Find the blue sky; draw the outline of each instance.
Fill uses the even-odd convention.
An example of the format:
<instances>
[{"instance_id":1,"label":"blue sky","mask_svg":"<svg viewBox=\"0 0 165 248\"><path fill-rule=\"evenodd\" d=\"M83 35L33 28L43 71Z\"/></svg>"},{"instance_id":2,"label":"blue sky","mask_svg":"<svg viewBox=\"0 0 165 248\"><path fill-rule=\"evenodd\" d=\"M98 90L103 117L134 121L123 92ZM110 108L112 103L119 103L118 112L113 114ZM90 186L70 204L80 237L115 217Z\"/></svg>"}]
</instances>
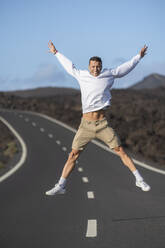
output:
<instances>
[{"instance_id":1,"label":"blue sky","mask_svg":"<svg viewBox=\"0 0 165 248\"><path fill-rule=\"evenodd\" d=\"M139 81L151 73L159 73L165 76L165 34L164 30L165 22L165 0L140 0L136 1L132 0L120 0L116 1L106 0L47 0L0 0L0 28L1 32L0 55L0 91L32 88L50 86L74 87L79 88L77 81L67 74L52 54L48 53L48 41L52 40L58 50L71 60L80 69L87 69L88 65L88 61L90 57L96 55L101 57L103 61L103 67L109 68L113 68L130 59L140 51L144 44L148 44L148 53L131 73L115 82L114 87L127 87Z\"/></svg>"}]
</instances>

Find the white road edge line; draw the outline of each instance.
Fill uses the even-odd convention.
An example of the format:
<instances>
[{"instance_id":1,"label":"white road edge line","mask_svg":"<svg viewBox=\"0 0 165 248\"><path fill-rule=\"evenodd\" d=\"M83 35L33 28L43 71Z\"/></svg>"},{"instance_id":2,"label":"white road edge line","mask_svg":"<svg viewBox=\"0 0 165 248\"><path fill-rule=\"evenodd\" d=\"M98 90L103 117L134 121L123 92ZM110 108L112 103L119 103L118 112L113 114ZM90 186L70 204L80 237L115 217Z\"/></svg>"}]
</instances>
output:
<instances>
[{"instance_id":1,"label":"white road edge line","mask_svg":"<svg viewBox=\"0 0 165 248\"><path fill-rule=\"evenodd\" d=\"M144 163L132 158L133 162L138 165L144 168L155 172L158 173L165 175L165 171L160 169L158 169ZM117 155L116 153L110 150L109 149L109 148L94 140L92 142L94 143L105 150L109 152L111 152L115 154L116 155Z\"/></svg>"},{"instance_id":2,"label":"white road edge line","mask_svg":"<svg viewBox=\"0 0 165 248\"><path fill-rule=\"evenodd\" d=\"M44 118L49 120L69 130L75 133L77 132L77 130L63 123L62 122L55 119L51 117L47 116L43 114L38 113L30 111L22 111L25 113L29 113L35 115L37 115ZM158 173L165 175L165 171L160 169L155 168L151 166L139 161L132 158L132 159L134 162L136 164L144 168L155 172ZM91 142L97 145L103 149L111 153L114 153L117 157L118 155L116 153L111 150L106 146L102 144L97 141L94 140Z\"/></svg>"},{"instance_id":3,"label":"white road edge line","mask_svg":"<svg viewBox=\"0 0 165 248\"><path fill-rule=\"evenodd\" d=\"M6 179L14 173L22 166L26 159L27 155L27 148L25 143L21 137L18 133L4 118L0 117L0 120L12 131L15 136L19 141L21 145L22 149L22 154L20 159L18 163L9 171L2 176L0 178L0 182L4 181Z\"/></svg>"},{"instance_id":4,"label":"white road edge line","mask_svg":"<svg viewBox=\"0 0 165 248\"><path fill-rule=\"evenodd\" d=\"M93 219L95 220L88 220L87 226L86 237L96 237L97 235L97 220Z\"/></svg>"}]
</instances>

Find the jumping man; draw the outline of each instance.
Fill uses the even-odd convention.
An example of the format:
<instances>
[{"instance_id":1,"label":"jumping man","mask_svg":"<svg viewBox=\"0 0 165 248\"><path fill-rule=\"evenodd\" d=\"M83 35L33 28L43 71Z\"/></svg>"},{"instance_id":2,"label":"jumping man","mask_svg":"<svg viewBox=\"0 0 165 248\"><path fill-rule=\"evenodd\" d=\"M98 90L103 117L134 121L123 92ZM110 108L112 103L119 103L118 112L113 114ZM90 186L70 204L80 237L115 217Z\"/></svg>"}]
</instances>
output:
<instances>
[{"instance_id":1,"label":"jumping man","mask_svg":"<svg viewBox=\"0 0 165 248\"><path fill-rule=\"evenodd\" d=\"M134 69L142 57L143 58L145 55L147 50L147 46L144 46L136 56L135 56L129 61L121 65L114 69L102 69L102 62L101 58L96 56L90 58L88 70L78 70L71 61L59 52L58 52L53 43L49 41L48 45L50 53L54 54L58 60L62 65L67 72L77 79L80 86L81 93L82 109L83 114L79 128L73 140L72 146L72 150L65 164L60 178L57 184L50 190L45 193L48 195L64 194L66 191L65 187L67 179L70 174L75 167L75 163L79 156L86 146L92 139L97 138L101 140L106 144L114 151L119 155L124 165L128 167L135 177L135 182L136 186L140 187L144 191L149 191L150 187L144 180L135 166L131 158L127 155L122 146L119 138L114 130L110 127L105 113L107 108L110 106L111 96L110 90L114 82L114 79L119 78L124 76Z\"/></svg>"}]
</instances>

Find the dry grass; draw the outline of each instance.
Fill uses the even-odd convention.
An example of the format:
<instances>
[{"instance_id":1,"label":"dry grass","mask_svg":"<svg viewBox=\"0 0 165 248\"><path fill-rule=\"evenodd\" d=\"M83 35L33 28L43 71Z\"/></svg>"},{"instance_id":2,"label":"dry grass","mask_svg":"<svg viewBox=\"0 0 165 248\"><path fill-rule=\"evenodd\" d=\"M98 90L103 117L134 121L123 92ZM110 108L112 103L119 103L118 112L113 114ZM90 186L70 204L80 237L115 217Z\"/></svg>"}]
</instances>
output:
<instances>
[{"instance_id":1,"label":"dry grass","mask_svg":"<svg viewBox=\"0 0 165 248\"><path fill-rule=\"evenodd\" d=\"M12 141L7 144L7 148L5 149L4 154L6 156L10 156L8 157L12 158L14 154L18 152L18 149L15 141Z\"/></svg>"}]
</instances>

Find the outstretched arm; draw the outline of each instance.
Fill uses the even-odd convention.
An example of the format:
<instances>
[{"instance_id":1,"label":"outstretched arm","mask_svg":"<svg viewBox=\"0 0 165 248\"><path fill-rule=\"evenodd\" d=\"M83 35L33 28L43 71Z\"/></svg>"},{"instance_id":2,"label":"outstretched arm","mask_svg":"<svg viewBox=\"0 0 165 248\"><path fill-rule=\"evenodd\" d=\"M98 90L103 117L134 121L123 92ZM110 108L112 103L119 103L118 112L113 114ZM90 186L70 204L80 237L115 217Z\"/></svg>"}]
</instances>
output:
<instances>
[{"instance_id":1,"label":"outstretched arm","mask_svg":"<svg viewBox=\"0 0 165 248\"><path fill-rule=\"evenodd\" d=\"M67 72L76 78L79 76L79 70L77 70L72 62L67 58L59 52L57 50L52 42L53 41L49 41L48 45L49 49L49 52L55 55L56 55L57 58Z\"/></svg>"},{"instance_id":2,"label":"outstretched arm","mask_svg":"<svg viewBox=\"0 0 165 248\"><path fill-rule=\"evenodd\" d=\"M145 45L140 51L138 55L134 56L131 60L121 65L116 68L111 70L112 75L116 78L119 78L124 76L134 69L136 65L137 65L141 58L143 58L146 54L147 48L149 48Z\"/></svg>"}]
</instances>

